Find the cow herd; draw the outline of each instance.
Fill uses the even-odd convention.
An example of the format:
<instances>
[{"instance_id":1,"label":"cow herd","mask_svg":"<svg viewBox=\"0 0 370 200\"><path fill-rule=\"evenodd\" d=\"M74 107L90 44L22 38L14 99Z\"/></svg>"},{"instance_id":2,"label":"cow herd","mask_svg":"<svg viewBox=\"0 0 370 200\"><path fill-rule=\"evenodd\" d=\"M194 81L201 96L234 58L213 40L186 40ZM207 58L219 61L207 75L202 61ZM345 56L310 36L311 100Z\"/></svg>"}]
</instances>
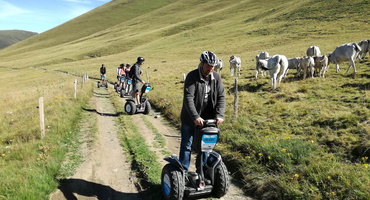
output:
<instances>
[{"instance_id":1,"label":"cow herd","mask_svg":"<svg viewBox=\"0 0 370 200\"><path fill-rule=\"evenodd\" d=\"M320 47L314 46L310 46L306 52L306 56L302 57L287 58L283 55L279 55L269 56L268 52L264 51L255 56L256 64L256 73L255 77L257 80L259 72L264 78L267 70L269 73L273 89L276 90L277 85L280 85L282 78L286 77L289 70L295 69L297 72L296 76L300 77L303 70L303 80L308 76L313 78L316 74L320 77L324 78L330 63L336 64L336 72L339 72L340 68L339 64L345 61L349 61L349 66L346 73L353 67L355 75L357 72L355 62L356 59L363 59L370 50L370 40L364 40L358 43L349 43L341 45L335 48L335 50L327 55L321 55Z\"/></svg>"}]
</instances>

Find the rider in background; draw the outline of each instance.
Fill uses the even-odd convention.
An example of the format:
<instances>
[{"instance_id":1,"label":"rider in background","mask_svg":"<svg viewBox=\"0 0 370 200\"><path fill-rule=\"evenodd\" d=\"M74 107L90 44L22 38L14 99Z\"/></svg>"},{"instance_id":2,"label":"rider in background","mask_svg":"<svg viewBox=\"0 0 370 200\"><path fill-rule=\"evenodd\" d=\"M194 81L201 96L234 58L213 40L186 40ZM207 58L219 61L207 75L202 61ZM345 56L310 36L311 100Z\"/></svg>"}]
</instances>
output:
<instances>
[{"instance_id":1,"label":"rider in background","mask_svg":"<svg viewBox=\"0 0 370 200\"><path fill-rule=\"evenodd\" d=\"M141 73L140 66L144 64L145 59L143 57L139 57L138 56L137 61L131 68L129 73L131 77L133 82L133 86L132 97L134 98L136 105L140 105L140 83L145 84L145 81L142 80L140 76Z\"/></svg>"},{"instance_id":2,"label":"rider in background","mask_svg":"<svg viewBox=\"0 0 370 200\"><path fill-rule=\"evenodd\" d=\"M120 77L119 72L120 74L120 69L121 69L123 64L119 64L121 65L116 69L117 78L117 82L116 82L118 86L120 82Z\"/></svg>"},{"instance_id":3,"label":"rider in background","mask_svg":"<svg viewBox=\"0 0 370 200\"><path fill-rule=\"evenodd\" d=\"M131 68L131 66L128 62L125 67L125 70L126 78L130 78L132 77L128 77L129 72Z\"/></svg>"},{"instance_id":4,"label":"rider in background","mask_svg":"<svg viewBox=\"0 0 370 200\"><path fill-rule=\"evenodd\" d=\"M119 80L119 87L123 88L124 84L123 86L124 82L121 81L121 78L126 76L126 73L124 67L126 65L122 64L121 64L118 72Z\"/></svg>"},{"instance_id":5,"label":"rider in background","mask_svg":"<svg viewBox=\"0 0 370 200\"><path fill-rule=\"evenodd\" d=\"M104 75L104 78L106 73L106 68L104 64L103 63L100 69L101 79ZM103 81L105 81L105 77L104 80L102 78L102 82Z\"/></svg>"}]
</instances>

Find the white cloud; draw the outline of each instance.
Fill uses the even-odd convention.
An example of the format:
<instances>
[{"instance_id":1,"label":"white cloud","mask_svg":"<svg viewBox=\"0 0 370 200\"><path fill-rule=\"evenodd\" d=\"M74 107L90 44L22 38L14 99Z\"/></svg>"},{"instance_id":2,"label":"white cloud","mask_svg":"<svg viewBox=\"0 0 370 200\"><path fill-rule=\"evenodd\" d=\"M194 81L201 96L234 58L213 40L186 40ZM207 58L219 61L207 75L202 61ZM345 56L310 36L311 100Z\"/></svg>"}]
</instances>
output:
<instances>
[{"instance_id":1,"label":"white cloud","mask_svg":"<svg viewBox=\"0 0 370 200\"><path fill-rule=\"evenodd\" d=\"M0 11L0 19L6 19L6 18L22 14L29 13L29 11L25 10L14 5L5 1L1 0L0 1L0 6L1 4Z\"/></svg>"}]
</instances>

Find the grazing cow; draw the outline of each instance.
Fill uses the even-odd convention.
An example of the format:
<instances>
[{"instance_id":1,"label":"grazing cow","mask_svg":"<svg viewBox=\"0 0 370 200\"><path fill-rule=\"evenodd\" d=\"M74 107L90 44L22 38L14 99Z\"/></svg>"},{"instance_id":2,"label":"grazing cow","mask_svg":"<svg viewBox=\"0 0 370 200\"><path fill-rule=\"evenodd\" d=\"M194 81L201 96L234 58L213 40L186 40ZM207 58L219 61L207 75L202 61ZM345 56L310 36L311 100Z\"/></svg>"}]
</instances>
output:
<instances>
[{"instance_id":1,"label":"grazing cow","mask_svg":"<svg viewBox=\"0 0 370 200\"><path fill-rule=\"evenodd\" d=\"M319 73L319 77L320 77L324 78L325 76L325 72L327 71L328 63L328 57L325 55L321 56L315 56L313 57L314 61L314 65L315 71L316 69Z\"/></svg>"},{"instance_id":2,"label":"grazing cow","mask_svg":"<svg viewBox=\"0 0 370 200\"><path fill-rule=\"evenodd\" d=\"M276 90L276 82L280 86L281 81L288 67L288 61L285 55L275 55L268 59L268 67L271 80L273 88L273 90Z\"/></svg>"},{"instance_id":3,"label":"grazing cow","mask_svg":"<svg viewBox=\"0 0 370 200\"><path fill-rule=\"evenodd\" d=\"M269 59L269 53L265 51L262 52L256 56L256 62L260 59L266 60Z\"/></svg>"},{"instance_id":4,"label":"grazing cow","mask_svg":"<svg viewBox=\"0 0 370 200\"><path fill-rule=\"evenodd\" d=\"M312 79L313 77L314 79L314 61L313 57L309 56L308 57L304 57L300 59L300 69L303 69L303 74L304 72L303 79L307 78L306 77L308 72L310 71Z\"/></svg>"},{"instance_id":5,"label":"grazing cow","mask_svg":"<svg viewBox=\"0 0 370 200\"><path fill-rule=\"evenodd\" d=\"M298 57L296 57L294 58L288 59L288 68L285 73L284 77L286 77L289 70L290 69L296 69L297 71L297 76L299 75L298 73L300 70L300 59L302 58Z\"/></svg>"},{"instance_id":6,"label":"grazing cow","mask_svg":"<svg viewBox=\"0 0 370 200\"><path fill-rule=\"evenodd\" d=\"M219 73L221 73L221 71L223 67L223 63L222 59L219 59L218 63L216 64L218 65L216 65L214 70Z\"/></svg>"},{"instance_id":7,"label":"grazing cow","mask_svg":"<svg viewBox=\"0 0 370 200\"><path fill-rule=\"evenodd\" d=\"M256 73L255 78L258 79L258 73L260 72L263 77L265 77L265 72L269 69L267 68L268 66L268 62L267 60L263 60L261 59L257 61L256 66Z\"/></svg>"},{"instance_id":8,"label":"grazing cow","mask_svg":"<svg viewBox=\"0 0 370 200\"><path fill-rule=\"evenodd\" d=\"M368 51L369 53L370 51L370 40L364 40L358 43L359 47L360 45L361 50L359 54L359 58L362 59L364 59Z\"/></svg>"},{"instance_id":9,"label":"grazing cow","mask_svg":"<svg viewBox=\"0 0 370 200\"><path fill-rule=\"evenodd\" d=\"M239 57L232 55L229 60L230 66L230 70L231 76L234 76L236 72L237 71L238 71L237 76L240 76L241 60Z\"/></svg>"},{"instance_id":10,"label":"grazing cow","mask_svg":"<svg viewBox=\"0 0 370 200\"><path fill-rule=\"evenodd\" d=\"M308 56L319 56L321 55L321 51L320 51L319 47L315 46L311 46L307 49L306 54Z\"/></svg>"},{"instance_id":11,"label":"grazing cow","mask_svg":"<svg viewBox=\"0 0 370 200\"><path fill-rule=\"evenodd\" d=\"M351 67L355 68L354 69L354 73L358 73L357 72L355 64L355 60L358 56L361 50L361 47L356 43L349 43L336 47L336 48L333 52L328 55L329 61L329 63L327 64L334 63L336 66L336 72L338 73L340 70L339 63L343 62L344 61L349 61L349 63L350 63L346 73L348 73Z\"/></svg>"}]
</instances>

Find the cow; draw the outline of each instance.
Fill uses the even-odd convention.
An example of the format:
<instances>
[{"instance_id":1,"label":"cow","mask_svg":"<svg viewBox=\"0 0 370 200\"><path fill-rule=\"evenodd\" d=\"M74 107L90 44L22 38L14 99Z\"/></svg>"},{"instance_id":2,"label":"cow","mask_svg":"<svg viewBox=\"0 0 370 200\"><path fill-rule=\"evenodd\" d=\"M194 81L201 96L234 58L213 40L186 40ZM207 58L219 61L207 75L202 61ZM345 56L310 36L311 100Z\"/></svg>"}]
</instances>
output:
<instances>
[{"instance_id":1,"label":"cow","mask_svg":"<svg viewBox=\"0 0 370 200\"><path fill-rule=\"evenodd\" d=\"M355 60L358 56L361 50L361 47L356 43L349 43L336 47L336 48L333 52L328 55L329 60L328 64L333 63L336 65L336 72L338 73L340 70L339 62L340 63L344 61L349 61L349 66L346 73L348 73L351 67L355 68L354 69L354 73L356 74L357 72L355 64Z\"/></svg>"},{"instance_id":2,"label":"cow","mask_svg":"<svg viewBox=\"0 0 370 200\"><path fill-rule=\"evenodd\" d=\"M262 52L256 56L256 61L258 61L260 59L266 60L269 59L269 53L265 51Z\"/></svg>"},{"instance_id":3,"label":"cow","mask_svg":"<svg viewBox=\"0 0 370 200\"><path fill-rule=\"evenodd\" d=\"M258 76L259 71L264 78L265 76L265 72L267 69L267 61L269 57L269 53L265 51L261 52L260 54L256 55L255 59L256 59L256 78L257 80Z\"/></svg>"},{"instance_id":4,"label":"cow","mask_svg":"<svg viewBox=\"0 0 370 200\"><path fill-rule=\"evenodd\" d=\"M296 57L294 58L288 59L288 68L285 73L284 77L286 77L289 70L292 69L296 69L297 71L297 76L299 75L298 73L300 70L300 59L302 58L298 57Z\"/></svg>"},{"instance_id":5,"label":"cow","mask_svg":"<svg viewBox=\"0 0 370 200\"><path fill-rule=\"evenodd\" d=\"M256 73L255 78L258 79L258 73L260 72L263 77L265 77L265 73L268 69L267 67L268 61L266 60L259 59L256 64Z\"/></svg>"},{"instance_id":6,"label":"cow","mask_svg":"<svg viewBox=\"0 0 370 200\"><path fill-rule=\"evenodd\" d=\"M237 76L240 76L241 60L239 57L232 55L229 60L230 66L230 72L231 76L234 76L237 70Z\"/></svg>"},{"instance_id":7,"label":"cow","mask_svg":"<svg viewBox=\"0 0 370 200\"><path fill-rule=\"evenodd\" d=\"M315 46L311 46L307 49L306 54L308 56L319 56L321 55L321 51L320 51L319 47Z\"/></svg>"},{"instance_id":8,"label":"cow","mask_svg":"<svg viewBox=\"0 0 370 200\"><path fill-rule=\"evenodd\" d=\"M303 74L304 72L303 79L307 78L306 77L308 72L312 73L311 74L311 77L314 78L314 61L313 57L309 56L308 57L304 57L300 59L300 69L303 69Z\"/></svg>"},{"instance_id":9,"label":"cow","mask_svg":"<svg viewBox=\"0 0 370 200\"><path fill-rule=\"evenodd\" d=\"M370 51L370 40L364 40L360 42L359 41L358 46L360 46L361 50L359 54L359 58L362 59L364 59L368 51L369 53Z\"/></svg>"},{"instance_id":10,"label":"cow","mask_svg":"<svg viewBox=\"0 0 370 200\"><path fill-rule=\"evenodd\" d=\"M328 63L328 57L325 55L321 56L315 56L313 57L314 61L314 65L315 71L316 69L319 73L319 77L320 77L324 78L325 76L325 72L327 71Z\"/></svg>"},{"instance_id":11,"label":"cow","mask_svg":"<svg viewBox=\"0 0 370 200\"><path fill-rule=\"evenodd\" d=\"M217 65L216 65L214 70L219 73L221 73L221 71L223 67L223 63L222 59L219 59Z\"/></svg>"},{"instance_id":12,"label":"cow","mask_svg":"<svg viewBox=\"0 0 370 200\"><path fill-rule=\"evenodd\" d=\"M268 68L272 84L274 92L276 89L277 82L280 87L280 83L288 67L288 61L285 55L275 55L268 59Z\"/></svg>"}]
</instances>

